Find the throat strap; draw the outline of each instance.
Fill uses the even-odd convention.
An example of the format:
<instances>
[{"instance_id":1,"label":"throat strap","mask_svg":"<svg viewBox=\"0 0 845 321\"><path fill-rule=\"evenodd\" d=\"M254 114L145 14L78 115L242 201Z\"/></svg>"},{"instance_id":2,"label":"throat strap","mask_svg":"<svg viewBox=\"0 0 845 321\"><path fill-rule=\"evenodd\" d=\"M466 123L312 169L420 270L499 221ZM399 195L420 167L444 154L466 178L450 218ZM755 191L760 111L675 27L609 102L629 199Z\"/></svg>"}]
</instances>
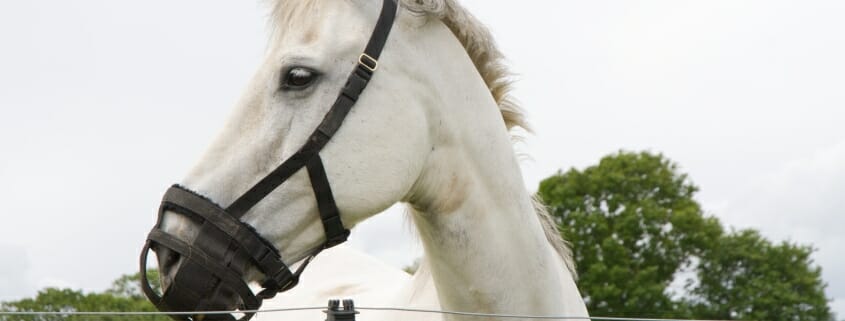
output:
<instances>
[{"instance_id":1,"label":"throat strap","mask_svg":"<svg viewBox=\"0 0 845 321\"><path fill-rule=\"evenodd\" d=\"M324 248L330 248L345 242L350 234L349 230L345 228L341 221L339 209L338 209L321 159L318 154L307 163L307 168L317 203L327 240Z\"/></svg>"}]
</instances>

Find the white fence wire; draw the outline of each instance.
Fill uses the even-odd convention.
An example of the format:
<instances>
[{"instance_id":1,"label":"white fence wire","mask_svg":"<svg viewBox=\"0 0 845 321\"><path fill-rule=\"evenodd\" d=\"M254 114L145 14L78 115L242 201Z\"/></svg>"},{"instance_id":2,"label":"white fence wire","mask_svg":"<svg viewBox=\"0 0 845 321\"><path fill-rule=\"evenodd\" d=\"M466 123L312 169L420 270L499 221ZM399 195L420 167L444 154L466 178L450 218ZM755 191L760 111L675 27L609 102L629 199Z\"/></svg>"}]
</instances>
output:
<instances>
[{"instance_id":1,"label":"white fence wire","mask_svg":"<svg viewBox=\"0 0 845 321\"><path fill-rule=\"evenodd\" d=\"M622 321L727 321L725 320L707 320L685 319L659 318L634 318L612 317L588 317L566 316L549 316L481 313L435 310L391 307L357 307L356 305L355 310L360 311L385 311L449 315L485 318L510 319L566 320ZM12 312L4 312L0 311L0 316L62 316L66 317L73 316L155 316L178 315L211 315L252 313L261 314L269 314L299 311L314 311L327 310L327 307L299 307L297 308L289 308L258 310L230 311L177 312L81 312L77 311L57 312L32 312L28 311Z\"/></svg>"}]
</instances>

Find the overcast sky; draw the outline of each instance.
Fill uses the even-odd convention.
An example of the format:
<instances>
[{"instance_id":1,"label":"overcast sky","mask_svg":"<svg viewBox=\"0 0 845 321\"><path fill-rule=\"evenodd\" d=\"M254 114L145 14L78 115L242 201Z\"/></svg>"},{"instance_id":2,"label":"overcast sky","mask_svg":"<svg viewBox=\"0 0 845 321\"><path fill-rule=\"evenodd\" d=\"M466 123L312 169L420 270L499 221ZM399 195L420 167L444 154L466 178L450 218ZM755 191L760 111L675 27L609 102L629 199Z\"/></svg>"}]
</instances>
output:
<instances>
[{"instance_id":1,"label":"overcast sky","mask_svg":"<svg viewBox=\"0 0 845 321\"><path fill-rule=\"evenodd\" d=\"M702 190L698 197L707 213L736 228L758 228L768 238L816 246L815 261L822 266L835 311L845 316L845 238L841 228L845 225L845 52L845 2L837 0L579 1L505 1L464 0L465 5L490 26L519 76L516 94L529 113L537 133L519 148L533 157L523 164L527 187L534 191L539 181L560 169L583 168L620 149L660 152L679 163ZM136 259L165 188L185 175L222 124L261 59L265 47L267 11L259 1L181 1L43 0L0 2L0 288L0 301L32 295L43 286L57 286L101 290L117 276L137 270ZM353 245L400 267L420 255L400 210L390 210L354 232Z\"/></svg>"}]
</instances>

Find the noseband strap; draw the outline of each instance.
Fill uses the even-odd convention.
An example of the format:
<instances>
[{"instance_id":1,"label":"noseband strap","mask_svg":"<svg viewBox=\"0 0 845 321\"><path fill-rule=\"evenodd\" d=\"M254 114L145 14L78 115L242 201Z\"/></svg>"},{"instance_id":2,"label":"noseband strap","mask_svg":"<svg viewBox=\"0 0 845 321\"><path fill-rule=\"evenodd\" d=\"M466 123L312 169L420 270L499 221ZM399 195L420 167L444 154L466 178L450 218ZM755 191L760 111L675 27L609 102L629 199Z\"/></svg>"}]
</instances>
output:
<instances>
[{"instance_id":1,"label":"noseband strap","mask_svg":"<svg viewBox=\"0 0 845 321\"><path fill-rule=\"evenodd\" d=\"M237 298L240 310L257 310L264 299L270 298L297 285L304 269L319 252L345 242L350 233L343 224L320 153L338 131L379 67L379 61L398 11L397 0L384 0L381 13L364 52L358 57L356 65L334 103L320 124L298 151L252 187L225 209L203 196L176 184L167 191L162 202L157 223L149 235L141 256L140 268L144 292L161 311L180 312L226 310L226 303L220 302L220 298ZM311 252L294 273L284 262L277 249L254 229L241 221L244 215L296 173L304 168L307 170L317 203L326 238L323 245ZM146 275L147 258L150 248L165 248L179 255L181 260L167 288L161 296L151 288ZM199 232L194 240L186 241L164 232L161 228L164 213L169 211L187 216L199 224ZM250 266L256 267L265 277L260 285L264 288L256 297L244 281L244 275ZM232 316L210 317L210 319L235 320ZM248 320L254 314L246 314L241 320ZM179 320L189 318L173 316Z\"/></svg>"}]
</instances>

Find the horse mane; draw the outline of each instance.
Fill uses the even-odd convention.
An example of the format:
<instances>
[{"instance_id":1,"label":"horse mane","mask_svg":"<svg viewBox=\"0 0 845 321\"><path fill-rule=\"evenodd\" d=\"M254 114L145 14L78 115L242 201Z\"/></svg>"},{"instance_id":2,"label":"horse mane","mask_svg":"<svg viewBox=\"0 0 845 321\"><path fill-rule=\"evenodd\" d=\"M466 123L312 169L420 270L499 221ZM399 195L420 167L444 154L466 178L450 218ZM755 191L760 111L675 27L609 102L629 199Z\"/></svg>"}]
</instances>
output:
<instances>
[{"instance_id":1,"label":"horse mane","mask_svg":"<svg viewBox=\"0 0 845 321\"><path fill-rule=\"evenodd\" d=\"M439 19L450 29L466 50L471 59L484 80L500 109L504 121L508 130L519 128L530 131L531 129L521 108L512 97L512 74L505 62L504 56L501 52L488 29L480 21L454 0L402 0L403 6L409 10L416 13Z\"/></svg>"},{"instance_id":2,"label":"horse mane","mask_svg":"<svg viewBox=\"0 0 845 321\"><path fill-rule=\"evenodd\" d=\"M519 128L528 132L532 131L523 110L511 94L513 89L512 73L506 63L505 59L488 28L455 0L399 0L404 8L415 14L422 15L439 20L447 26L463 46L488 87L499 108L504 124L514 139L518 141L518 135L514 131ZM567 242L563 239L555 221L542 201L534 197L532 203L548 240L563 260L573 277L577 278L572 252ZM281 27L277 23L281 22L294 23L297 17L303 17L302 11L312 9L316 1L312 0L297 1L273 0L271 23L275 29Z\"/></svg>"}]
</instances>

